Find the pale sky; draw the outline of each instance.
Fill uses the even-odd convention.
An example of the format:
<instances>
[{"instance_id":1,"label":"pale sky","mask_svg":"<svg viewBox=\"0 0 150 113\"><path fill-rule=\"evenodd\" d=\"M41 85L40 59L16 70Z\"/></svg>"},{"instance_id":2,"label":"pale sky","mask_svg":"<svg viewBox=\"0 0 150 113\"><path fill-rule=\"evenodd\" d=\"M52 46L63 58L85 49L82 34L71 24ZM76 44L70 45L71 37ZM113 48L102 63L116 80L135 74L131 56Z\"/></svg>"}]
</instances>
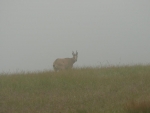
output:
<instances>
[{"instance_id":1,"label":"pale sky","mask_svg":"<svg viewBox=\"0 0 150 113\"><path fill-rule=\"evenodd\" d=\"M150 64L150 0L0 0L0 72L33 71L38 71L49 70L53 69L52 65L55 59L58 58L72 57L72 51L78 51L78 61L73 65L79 67L88 66L92 66L121 65L148 64Z\"/></svg>"}]
</instances>

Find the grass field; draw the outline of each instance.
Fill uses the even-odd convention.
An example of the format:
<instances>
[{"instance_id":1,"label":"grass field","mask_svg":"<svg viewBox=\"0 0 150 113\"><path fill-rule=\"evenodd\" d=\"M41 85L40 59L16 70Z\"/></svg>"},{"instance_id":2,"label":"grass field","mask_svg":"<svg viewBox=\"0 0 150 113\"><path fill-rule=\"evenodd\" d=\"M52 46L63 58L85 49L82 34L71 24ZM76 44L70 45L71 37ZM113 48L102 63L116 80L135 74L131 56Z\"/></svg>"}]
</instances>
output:
<instances>
[{"instance_id":1,"label":"grass field","mask_svg":"<svg viewBox=\"0 0 150 113\"><path fill-rule=\"evenodd\" d=\"M23 73L9 74L0 74L0 113L144 113L149 112L139 112L140 109L150 109L150 105L144 103L150 102L150 65L143 66L141 65L136 65L134 66L116 66L96 68L89 67L85 68L80 68L66 71L56 72L50 71L27 73L21 72Z\"/></svg>"}]
</instances>

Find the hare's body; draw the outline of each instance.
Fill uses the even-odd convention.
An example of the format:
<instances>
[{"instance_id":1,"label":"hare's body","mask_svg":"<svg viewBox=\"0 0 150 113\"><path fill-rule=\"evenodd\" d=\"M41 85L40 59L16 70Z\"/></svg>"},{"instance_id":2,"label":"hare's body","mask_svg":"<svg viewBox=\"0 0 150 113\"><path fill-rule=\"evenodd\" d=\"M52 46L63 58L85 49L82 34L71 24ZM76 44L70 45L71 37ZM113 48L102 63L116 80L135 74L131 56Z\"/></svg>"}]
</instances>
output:
<instances>
[{"instance_id":1,"label":"hare's body","mask_svg":"<svg viewBox=\"0 0 150 113\"><path fill-rule=\"evenodd\" d=\"M54 70L57 71L61 70L70 69L72 68L74 63L77 61L78 53L77 51L75 55L73 51L72 56L73 54L73 58L59 58L54 61L53 66Z\"/></svg>"}]
</instances>

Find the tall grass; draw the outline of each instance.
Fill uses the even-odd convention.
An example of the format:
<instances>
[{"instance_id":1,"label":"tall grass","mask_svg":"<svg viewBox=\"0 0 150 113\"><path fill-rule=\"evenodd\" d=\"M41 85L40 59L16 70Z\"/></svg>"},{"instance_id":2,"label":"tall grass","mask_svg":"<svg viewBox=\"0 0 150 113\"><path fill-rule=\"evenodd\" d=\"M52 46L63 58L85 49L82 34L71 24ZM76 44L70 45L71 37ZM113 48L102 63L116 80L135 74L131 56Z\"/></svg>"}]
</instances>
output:
<instances>
[{"instance_id":1,"label":"tall grass","mask_svg":"<svg viewBox=\"0 0 150 113\"><path fill-rule=\"evenodd\" d=\"M133 112L133 109L137 108L130 103L138 101L139 102L145 100L150 101L150 67L149 65L146 66L138 65L135 66L128 66L116 67L118 66L95 68L89 67L83 68L79 68L65 71L57 72L49 71L30 73L3 74L1 74L0 79L0 113L124 113Z\"/></svg>"}]
</instances>

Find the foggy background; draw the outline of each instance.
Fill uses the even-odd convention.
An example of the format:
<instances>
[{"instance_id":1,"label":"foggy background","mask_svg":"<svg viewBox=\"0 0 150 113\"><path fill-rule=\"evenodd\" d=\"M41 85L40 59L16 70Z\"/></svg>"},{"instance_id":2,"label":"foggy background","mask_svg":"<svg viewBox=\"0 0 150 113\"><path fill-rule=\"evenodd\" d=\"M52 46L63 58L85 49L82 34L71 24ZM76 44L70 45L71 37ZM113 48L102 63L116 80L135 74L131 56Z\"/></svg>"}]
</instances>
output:
<instances>
[{"instance_id":1,"label":"foggy background","mask_svg":"<svg viewBox=\"0 0 150 113\"><path fill-rule=\"evenodd\" d=\"M150 0L0 0L0 72L34 71L40 71L53 69L52 65L55 59L58 58L72 57L72 51L78 51L78 61L74 65L75 67L92 66L122 65L146 64L150 63Z\"/></svg>"}]
</instances>

